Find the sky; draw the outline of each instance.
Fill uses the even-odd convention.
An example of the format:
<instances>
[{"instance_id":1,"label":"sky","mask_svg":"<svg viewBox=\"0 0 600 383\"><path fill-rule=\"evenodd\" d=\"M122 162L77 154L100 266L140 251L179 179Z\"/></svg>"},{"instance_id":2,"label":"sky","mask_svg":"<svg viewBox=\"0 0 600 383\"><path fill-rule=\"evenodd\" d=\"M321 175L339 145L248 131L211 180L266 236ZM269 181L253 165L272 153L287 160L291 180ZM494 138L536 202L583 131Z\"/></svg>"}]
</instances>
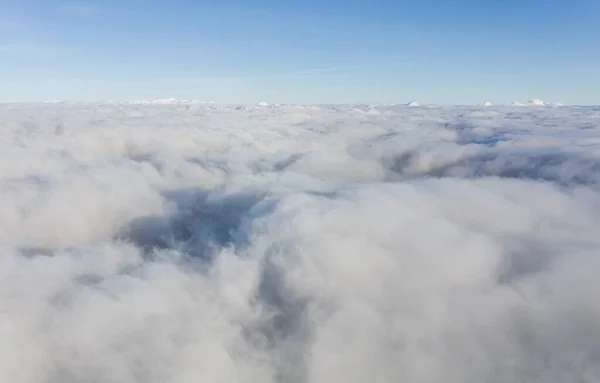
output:
<instances>
[{"instance_id":1,"label":"sky","mask_svg":"<svg viewBox=\"0 0 600 383\"><path fill-rule=\"evenodd\" d=\"M471 0L373 1L339 0L318 1L232 0L207 1L103 0L73 1L51 0L0 0L0 101L78 100L110 100L170 97L209 100L226 103L251 103L261 101L284 103L402 103L414 100L424 103L447 104L506 103L536 98L569 104L600 104L600 74L598 70L600 31L600 2L593 0L509 0L495 1Z\"/></svg>"}]
</instances>

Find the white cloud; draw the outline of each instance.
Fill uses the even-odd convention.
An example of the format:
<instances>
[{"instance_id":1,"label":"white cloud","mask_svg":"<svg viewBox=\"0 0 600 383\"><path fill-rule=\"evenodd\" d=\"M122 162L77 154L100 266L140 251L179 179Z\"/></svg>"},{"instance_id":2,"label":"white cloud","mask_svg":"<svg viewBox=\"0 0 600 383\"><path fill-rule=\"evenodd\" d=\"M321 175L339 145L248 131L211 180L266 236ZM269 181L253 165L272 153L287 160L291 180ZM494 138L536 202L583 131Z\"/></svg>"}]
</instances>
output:
<instances>
[{"instance_id":1,"label":"white cloud","mask_svg":"<svg viewBox=\"0 0 600 383\"><path fill-rule=\"evenodd\" d=\"M595 110L582 108L407 108L403 106L235 106L170 100L167 104L71 103L37 104L0 104L0 247L0 335L0 380L15 382L278 382L307 383L385 381L454 382L596 382L600 376L600 365L594 356L599 343L600 306L597 302L600 203L597 148L600 138Z\"/></svg>"}]
</instances>

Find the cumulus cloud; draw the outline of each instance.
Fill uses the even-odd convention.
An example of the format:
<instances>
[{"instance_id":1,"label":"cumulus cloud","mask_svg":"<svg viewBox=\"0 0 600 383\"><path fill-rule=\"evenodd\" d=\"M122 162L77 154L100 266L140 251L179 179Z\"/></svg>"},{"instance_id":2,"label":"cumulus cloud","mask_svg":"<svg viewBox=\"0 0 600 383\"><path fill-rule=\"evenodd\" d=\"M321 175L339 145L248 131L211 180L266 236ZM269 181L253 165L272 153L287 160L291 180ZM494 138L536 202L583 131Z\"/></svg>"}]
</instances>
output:
<instances>
[{"instance_id":1,"label":"cumulus cloud","mask_svg":"<svg viewBox=\"0 0 600 383\"><path fill-rule=\"evenodd\" d=\"M592 108L407 108L403 106L231 106L197 102L131 103L0 104L0 198L3 208L0 212L0 335L0 380L21 383L130 382L284 382L305 383L385 381L430 382L596 382L600 377L600 306L595 295L598 289L600 196L598 182L598 121Z\"/></svg>"}]
</instances>

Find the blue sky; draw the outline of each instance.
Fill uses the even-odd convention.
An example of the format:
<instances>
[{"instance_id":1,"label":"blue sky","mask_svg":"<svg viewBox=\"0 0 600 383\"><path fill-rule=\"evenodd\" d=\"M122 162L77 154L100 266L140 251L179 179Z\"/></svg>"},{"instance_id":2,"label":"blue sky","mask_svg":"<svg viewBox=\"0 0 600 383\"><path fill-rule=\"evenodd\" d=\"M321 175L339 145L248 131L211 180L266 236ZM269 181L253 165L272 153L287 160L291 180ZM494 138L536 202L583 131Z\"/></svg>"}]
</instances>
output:
<instances>
[{"instance_id":1,"label":"blue sky","mask_svg":"<svg viewBox=\"0 0 600 383\"><path fill-rule=\"evenodd\" d=\"M489 100L497 104L536 98L573 104L600 104L600 1L594 0L420 0L362 0L307 0L303 1L245 0L91 0L83 1L37 0L0 0L0 99L29 101L55 99L92 100L177 97L235 103L266 101L288 103L345 103L349 102L402 103L415 99L422 103L471 104Z\"/></svg>"}]
</instances>

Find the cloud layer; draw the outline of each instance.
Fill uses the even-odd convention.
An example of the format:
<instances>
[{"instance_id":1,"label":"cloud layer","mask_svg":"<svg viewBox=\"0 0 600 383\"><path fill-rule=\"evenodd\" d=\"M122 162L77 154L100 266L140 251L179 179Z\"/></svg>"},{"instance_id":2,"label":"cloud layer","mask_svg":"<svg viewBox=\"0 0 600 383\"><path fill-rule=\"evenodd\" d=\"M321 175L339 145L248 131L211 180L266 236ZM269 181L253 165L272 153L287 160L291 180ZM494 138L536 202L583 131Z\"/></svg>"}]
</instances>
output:
<instances>
[{"instance_id":1,"label":"cloud layer","mask_svg":"<svg viewBox=\"0 0 600 383\"><path fill-rule=\"evenodd\" d=\"M597 382L600 377L600 310L596 293L600 287L600 225L598 111L591 108L428 108L396 106L224 106L198 103L162 104L0 104L0 204L0 313L0 381L19 383L282 382L302 383L357 382Z\"/></svg>"}]
</instances>

